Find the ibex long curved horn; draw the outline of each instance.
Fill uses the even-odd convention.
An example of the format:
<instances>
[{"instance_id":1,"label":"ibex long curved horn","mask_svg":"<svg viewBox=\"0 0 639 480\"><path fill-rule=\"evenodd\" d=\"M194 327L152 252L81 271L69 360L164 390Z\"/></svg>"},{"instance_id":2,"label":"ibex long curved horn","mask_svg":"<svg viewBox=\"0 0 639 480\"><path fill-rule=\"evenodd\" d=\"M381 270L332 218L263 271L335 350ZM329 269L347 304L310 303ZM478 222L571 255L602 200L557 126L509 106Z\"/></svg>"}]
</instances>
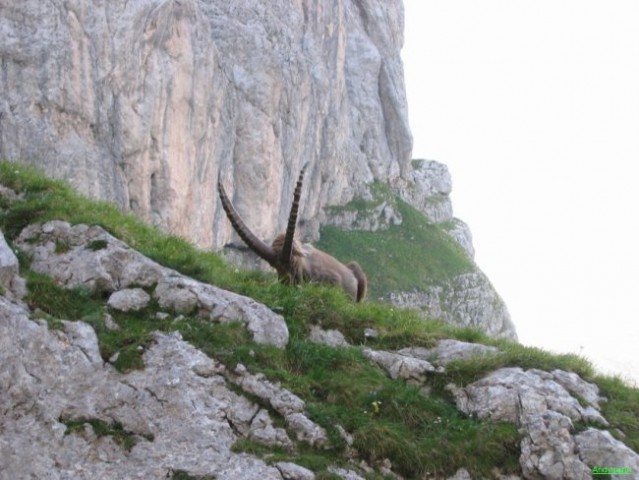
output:
<instances>
[{"instance_id":1,"label":"ibex long curved horn","mask_svg":"<svg viewBox=\"0 0 639 480\"><path fill-rule=\"evenodd\" d=\"M340 286L355 301L359 302L365 298L367 290L367 278L359 265L355 262L351 262L345 265L327 253L315 248L309 244L301 244L294 238L298 215L299 205L306 166L301 171L294 191L293 202L289 215L286 233L278 235L270 246L266 244L255 236L241 219L228 198L221 182L217 183L223 207L234 229L250 249L276 269L281 280L290 283L298 283L305 279L321 283Z\"/></svg>"},{"instance_id":2,"label":"ibex long curved horn","mask_svg":"<svg viewBox=\"0 0 639 480\"><path fill-rule=\"evenodd\" d=\"M272 247L265 243L253 234L243 221L233 206L226 193L222 183L221 178L218 179L218 188L221 201L227 216L233 227L240 237L247 245L251 249L259 256L270 264L274 268L278 269L279 259Z\"/></svg>"},{"instance_id":3,"label":"ibex long curved horn","mask_svg":"<svg viewBox=\"0 0 639 480\"><path fill-rule=\"evenodd\" d=\"M283 265L290 265L295 231L296 227L301 193L305 171L308 164L307 164L302 167L294 192L293 201L289 215L288 222L283 245L280 259Z\"/></svg>"}]
</instances>

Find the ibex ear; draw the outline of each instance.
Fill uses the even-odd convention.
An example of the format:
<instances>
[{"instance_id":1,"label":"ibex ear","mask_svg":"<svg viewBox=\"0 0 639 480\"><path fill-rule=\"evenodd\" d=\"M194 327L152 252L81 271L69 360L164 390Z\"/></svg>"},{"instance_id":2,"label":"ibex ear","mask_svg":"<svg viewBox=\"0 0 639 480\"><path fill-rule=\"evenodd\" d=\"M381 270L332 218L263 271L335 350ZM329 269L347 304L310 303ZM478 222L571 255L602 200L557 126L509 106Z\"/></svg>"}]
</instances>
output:
<instances>
[{"instance_id":1,"label":"ibex ear","mask_svg":"<svg viewBox=\"0 0 639 480\"><path fill-rule=\"evenodd\" d=\"M278 259L272 248L253 234L243 221L233 206L226 193L220 177L218 181L218 189L221 202L226 214L234 229L240 237L247 245L250 249L276 269L278 268Z\"/></svg>"},{"instance_id":2,"label":"ibex ear","mask_svg":"<svg viewBox=\"0 0 639 480\"><path fill-rule=\"evenodd\" d=\"M287 266L287 267L291 265L291 259L292 249L298 214L299 206L305 171L308 165L308 163L302 167L300 172L294 192L293 201L290 212L283 246L280 259L281 263Z\"/></svg>"}]
</instances>

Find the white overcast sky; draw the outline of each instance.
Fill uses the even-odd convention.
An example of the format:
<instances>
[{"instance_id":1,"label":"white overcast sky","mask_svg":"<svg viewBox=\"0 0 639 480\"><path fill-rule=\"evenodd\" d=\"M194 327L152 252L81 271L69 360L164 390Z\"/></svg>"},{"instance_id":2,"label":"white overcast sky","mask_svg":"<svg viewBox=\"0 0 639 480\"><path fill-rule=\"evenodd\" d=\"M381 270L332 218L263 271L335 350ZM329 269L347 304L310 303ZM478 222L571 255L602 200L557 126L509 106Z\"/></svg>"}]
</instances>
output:
<instances>
[{"instance_id":1,"label":"white overcast sky","mask_svg":"<svg viewBox=\"0 0 639 480\"><path fill-rule=\"evenodd\" d=\"M410 122L414 140L413 158L434 159L448 165L453 181L452 201L455 215L468 223L473 233L477 264L485 271L508 306L522 343L560 352L580 353L590 359L599 370L639 382L639 0L404 0L406 29L403 52Z\"/></svg>"}]
</instances>

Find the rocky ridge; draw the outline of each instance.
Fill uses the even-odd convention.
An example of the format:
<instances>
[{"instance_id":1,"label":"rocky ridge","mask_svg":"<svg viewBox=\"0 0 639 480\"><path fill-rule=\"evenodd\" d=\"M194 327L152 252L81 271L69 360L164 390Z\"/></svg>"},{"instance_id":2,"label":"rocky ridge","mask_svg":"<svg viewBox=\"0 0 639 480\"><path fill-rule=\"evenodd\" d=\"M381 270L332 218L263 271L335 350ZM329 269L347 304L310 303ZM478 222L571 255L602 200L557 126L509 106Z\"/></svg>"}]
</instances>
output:
<instances>
[{"instance_id":1,"label":"rocky ridge","mask_svg":"<svg viewBox=\"0 0 639 480\"><path fill-rule=\"evenodd\" d=\"M156 333L153 344L143 353L144 369L121 374L102 359L94 329L82 321L62 321L61 329L53 329L43 320L37 320L21 299L26 293L15 256L0 234L1 283L0 310L0 403L3 413L0 432L1 476L8 478L166 478L181 472L194 476L221 478L314 479L314 472L286 461L270 465L254 455L234 452L231 446L242 437L274 448L294 449L297 441L320 448L328 442L325 430L307 417L303 399L241 365L228 368L184 341L178 333ZM522 435L519 478L586 479L595 465L620 465L639 472L639 456L605 430L608 423L600 412L601 399L597 387L568 372L503 367L470 384L449 386L460 412L488 421L510 421L519 426ZM30 258L32 269L50 277L66 288L82 285L88 289L105 289L112 307L127 309L149 300L130 285L143 285L171 316L187 310L205 321L241 321L256 342L268 342L281 349L289 339L283 319L255 301L188 279L143 257L100 228L54 221L25 228L14 243ZM441 374L453 360L500 354L497 348L451 340L440 340L434 348L408 348L393 352L364 349L364 355L394 379L425 387L428 376ZM311 334L315 341L347 346L342 334L315 328ZM99 434L96 422L118 427L134 440L127 448L117 441L115 434ZM372 467L356 462L350 469L332 468L333 473L345 479L360 478ZM463 468L453 478L472 478ZM575 432L575 423L590 425L584 431ZM115 301L115 296L131 296L131 302ZM276 425L274 417L283 419L284 427ZM387 473L399 478L386 462Z\"/></svg>"}]
</instances>

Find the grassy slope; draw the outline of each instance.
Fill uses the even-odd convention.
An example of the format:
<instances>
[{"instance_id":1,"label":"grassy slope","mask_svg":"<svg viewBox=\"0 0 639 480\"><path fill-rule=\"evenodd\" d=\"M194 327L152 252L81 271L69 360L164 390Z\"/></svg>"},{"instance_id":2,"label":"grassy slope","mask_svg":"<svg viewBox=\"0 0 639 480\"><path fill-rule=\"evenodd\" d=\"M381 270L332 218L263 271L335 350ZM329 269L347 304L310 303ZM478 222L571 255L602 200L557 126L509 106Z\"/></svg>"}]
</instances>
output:
<instances>
[{"instance_id":1,"label":"grassy slope","mask_svg":"<svg viewBox=\"0 0 639 480\"><path fill-rule=\"evenodd\" d=\"M353 435L356 455L373 463L389 457L396 472L413 479L424 474L452 474L461 466L475 474L488 476L495 465L502 465L504 471L518 471L519 437L514 425L482 423L460 415L443 387L450 382L465 384L498 367L516 365L529 368L570 370L598 383L610 401L604 404L604 414L613 426L626 434L625 443L639 451L639 390L627 388L618 379L595 376L586 360L572 355L553 355L538 349L486 338L476 330L452 328L436 322L424 322L411 313L373 302L357 305L348 302L340 291L311 285L296 289L278 284L273 275L233 271L213 253L199 251L183 239L163 235L106 203L90 201L74 193L65 183L52 181L22 166L2 161L0 165L0 183L24 194L22 199L12 204L0 203L0 226L10 244L26 224L61 218L72 223L98 224L154 260L198 279L254 297L285 316L292 336L285 351L253 344L239 325L216 325L188 317L180 322L149 320L158 309L156 304L135 315L110 312L122 329L113 332L104 327L105 299L82 289L62 290L47 278L30 271L28 259L18 255L30 292L26 300L34 311L38 307L53 329L61 327L61 319L82 320L95 326L104 360L119 352L115 366L122 371L143 367L139 347L149 344L153 330L180 330L185 339L230 367L241 361L252 371L264 373L305 399L312 418L328 430L333 444L330 450L316 450L301 444L295 452L274 451L246 441L237 442L236 449L262 455L270 461L291 460L320 472L319 478L333 478L324 468L345 462L345 446L334 426L339 424ZM359 348L334 348L310 343L304 339L312 323L341 330L354 345L366 344L379 350L415 345L433 345L438 338L451 338L497 345L505 352L497 357L453 364L443 373L428 380L429 396L424 396L414 387L390 379L364 359ZM380 334L377 340L366 339L362 333L365 327L375 327Z\"/></svg>"},{"instance_id":2,"label":"grassy slope","mask_svg":"<svg viewBox=\"0 0 639 480\"><path fill-rule=\"evenodd\" d=\"M363 231L346 231L332 226L322 227L321 238L317 245L341 259L352 259L357 261L367 273L369 280L370 297L375 298L385 298L391 291L411 291L421 287L446 283L457 275L475 270L474 264L463 251L440 226L432 224L418 211L392 194L388 188L380 184L374 184L372 189L375 198L371 203L357 199L345 206L331 209L337 211L345 209L355 211L358 215L365 216L372 212L374 207L383 202L391 204L401 215L403 220L400 226L391 225L388 229L375 232Z\"/></svg>"}]
</instances>

